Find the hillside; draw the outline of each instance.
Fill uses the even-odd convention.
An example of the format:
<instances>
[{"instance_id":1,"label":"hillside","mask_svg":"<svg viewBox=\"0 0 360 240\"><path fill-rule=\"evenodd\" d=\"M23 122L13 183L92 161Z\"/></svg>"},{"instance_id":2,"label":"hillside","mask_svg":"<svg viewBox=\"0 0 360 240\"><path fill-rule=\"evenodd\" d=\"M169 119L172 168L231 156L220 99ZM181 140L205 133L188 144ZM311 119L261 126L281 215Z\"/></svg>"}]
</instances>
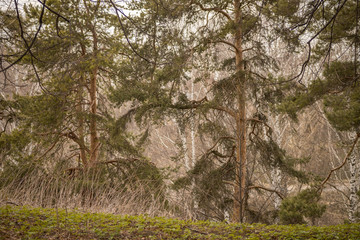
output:
<instances>
[{"instance_id":1,"label":"hillside","mask_svg":"<svg viewBox=\"0 0 360 240\"><path fill-rule=\"evenodd\" d=\"M332 226L326 226L316 227L301 225L296 225L286 226L282 225L242 224L229 224L220 222L198 221L197 222L163 218L158 217L154 218L143 216L125 216L96 213L85 213L55 209L48 209L25 207L2 206L0 209L0 239L360 239L360 224L348 224Z\"/></svg>"}]
</instances>

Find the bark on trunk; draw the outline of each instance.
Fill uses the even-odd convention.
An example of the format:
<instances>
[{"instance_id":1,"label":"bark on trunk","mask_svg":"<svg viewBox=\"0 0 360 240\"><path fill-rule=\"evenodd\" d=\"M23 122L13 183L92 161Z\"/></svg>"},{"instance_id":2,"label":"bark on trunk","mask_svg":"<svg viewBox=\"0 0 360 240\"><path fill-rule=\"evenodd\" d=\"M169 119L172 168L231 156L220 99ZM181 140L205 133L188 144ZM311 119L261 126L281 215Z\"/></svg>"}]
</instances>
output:
<instances>
[{"instance_id":1,"label":"bark on trunk","mask_svg":"<svg viewBox=\"0 0 360 240\"><path fill-rule=\"evenodd\" d=\"M245 106L246 100L246 80L244 74L244 68L242 46L242 34L240 0L235 0L234 4L236 32L235 35L236 59L236 67L237 81L236 86L238 98L238 110L236 118L236 158L235 171L236 175L235 179L234 200L232 220L234 222L245 222L246 190L246 164L246 110Z\"/></svg>"},{"instance_id":2,"label":"bark on trunk","mask_svg":"<svg viewBox=\"0 0 360 240\"><path fill-rule=\"evenodd\" d=\"M191 169L190 162L188 155L187 139L185 129L186 131L185 124L180 121L182 120L176 119L175 120L176 124L177 122L178 127L178 131L181 141L181 148L183 160L184 160L185 170L188 171Z\"/></svg>"},{"instance_id":3,"label":"bark on trunk","mask_svg":"<svg viewBox=\"0 0 360 240\"><path fill-rule=\"evenodd\" d=\"M196 163L196 154L195 137L195 117L194 110L191 110L190 128L191 138L191 167L194 167ZM194 93L194 80L192 77L191 86L191 101L193 101L195 100Z\"/></svg>"},{"instance_id":4,"label":"bark on trunk","mask_svg":"<svg viewBox=\"0 0 360 240\"><path fill-rule=\"evenodd\" d=\"M85 146L84 133L84 118L83 114L84 112L82 101L83 95L83 88L84 80L83 76L81 76L80 81L80 83L78 87L77 99L78 103L77 109L78 117L78 133L80 144L80 159L83 165L83 166L87 166L88 162L87 160L86 151L84 147Z\"/></svg>"},{"instance_id":5,"label":"bark on trunk","mask_svg":"<svg viewBox=\"0 0 360 240\"><path fill-rule=\"evenodd\" d=\"M195 114L193 108L191 111L190 127L191 145L191 158L190 165L191 163L191 168L194 168L196 163L196 155L195 136ZM193 201L193 210L195 214L196 217L198 212L199 207L199 203L195 198ZM191 95L190 97L191 101L195 101L194 90L194 77L192 77L191 86ZM191 189L192 193L194 191L195 187L195 182L196 181L192 180ZM195 73L191 74L194 75L194 74Z\"/></svg>"},{"instance_id":6,"label":"bark on trunk","mask_svg":"<svg viewBox=\"0 0 360 240\"><path fill-rule=\"evenodd\" d=\"M358 202L357 189L358 185L357 187L356 168L356 157L354 153L355 152L353 152L349 159L350 171L350 194L349 199L350 201L348 209L349 219L349 220L351 223L355 223L357 219L356 215Z\"/></svg>"}]
</instances>

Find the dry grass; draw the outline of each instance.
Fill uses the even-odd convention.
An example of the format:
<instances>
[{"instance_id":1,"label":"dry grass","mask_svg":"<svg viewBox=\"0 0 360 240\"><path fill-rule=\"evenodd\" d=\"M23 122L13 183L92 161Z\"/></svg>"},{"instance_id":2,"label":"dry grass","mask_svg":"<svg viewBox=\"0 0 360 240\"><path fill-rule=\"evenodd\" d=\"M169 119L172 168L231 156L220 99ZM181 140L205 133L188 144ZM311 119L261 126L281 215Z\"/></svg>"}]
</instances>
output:
<instances>
[{"instance_id":1,"label":"dry grass","mask_svg":"<svg viewBox=\"0 0 360 240\"><path fill-rule=\"evenodd\" d=\"M35 207L70 209L75 209L87 212L100 212L116 214L125 214L132 215L145 214L151 216L155 216L174 217L182 215L180 208L175 207L174 204L170 204L165 192L165 186L157 186L159 189L153 189L153 185L149 181L137 181L127 184L123 181L107 181L106 175L78 176L68 176L66 173L62 174L51 174L35 169L29 170L19 169L10 174L2 173L0 176L0 205L8 204L21 205L27 205Z\"/></svg>"}]
</instances>

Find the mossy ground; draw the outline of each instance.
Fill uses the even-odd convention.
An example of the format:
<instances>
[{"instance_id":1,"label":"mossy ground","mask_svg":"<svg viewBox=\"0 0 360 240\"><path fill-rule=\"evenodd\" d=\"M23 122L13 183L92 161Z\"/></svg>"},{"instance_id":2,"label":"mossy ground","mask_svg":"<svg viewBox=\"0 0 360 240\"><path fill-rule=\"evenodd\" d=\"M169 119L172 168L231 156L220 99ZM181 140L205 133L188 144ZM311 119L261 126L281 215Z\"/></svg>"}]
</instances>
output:
<instances>
[{"instance_id":1,"label":"mossy ground","mask_svg":"<svg viewBox=\"0 0 360 240\"><path fill-rule=\"evenodd\" d=\"M125 216L97 213L84 213L72 211L26 207L2 206L0 209L0 239L94 239L355 239L360 239L360 224L349 224L330 226L313 227L302 225L292 225L286 226L282 225L242 224L228 224L219 222L199 221L188 221L158 217L154 218L143 216Z\"/></svg>"}]
</instances>

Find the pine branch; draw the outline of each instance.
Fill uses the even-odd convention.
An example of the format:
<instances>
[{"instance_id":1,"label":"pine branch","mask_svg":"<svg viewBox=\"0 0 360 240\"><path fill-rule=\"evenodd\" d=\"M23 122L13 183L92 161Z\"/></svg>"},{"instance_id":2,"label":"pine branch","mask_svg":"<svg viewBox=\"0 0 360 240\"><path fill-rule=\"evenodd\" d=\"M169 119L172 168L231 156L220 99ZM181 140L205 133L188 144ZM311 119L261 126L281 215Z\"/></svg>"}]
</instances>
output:
<instances>
[{"instance_id":1,"label":"pine branch","mask_svg":"<svg viewBox=\"0 0 360 240\"><path fill-rule=\"evenodd\" d=\"M153 63L152 62L143 56L138 53L133 46L129 39L128 35L125 30L125 28L122 22L121 17L120 18L119 12L123 14L122 12L115 4L112 0L109 0L111 4L115 10L116 14L122 30L124 34L126 40L132 51L139 57L149 63Z\"/></svg>"},{"instance_id":2,"label":"pine branch","mask_svg":"<svg viewBox=\"0 0 360 240\"><path fill-rule=\"evenodd\" d=\"M221 9L216 7L209 8L205 7L200 3L196 1L192 0L190 4L194 4L200 7L202 9L200 10L207 11L214 11L221 14L226 17L229 21L233 21L231 17L228 13Z\"/></svg>"}]
</instances>

